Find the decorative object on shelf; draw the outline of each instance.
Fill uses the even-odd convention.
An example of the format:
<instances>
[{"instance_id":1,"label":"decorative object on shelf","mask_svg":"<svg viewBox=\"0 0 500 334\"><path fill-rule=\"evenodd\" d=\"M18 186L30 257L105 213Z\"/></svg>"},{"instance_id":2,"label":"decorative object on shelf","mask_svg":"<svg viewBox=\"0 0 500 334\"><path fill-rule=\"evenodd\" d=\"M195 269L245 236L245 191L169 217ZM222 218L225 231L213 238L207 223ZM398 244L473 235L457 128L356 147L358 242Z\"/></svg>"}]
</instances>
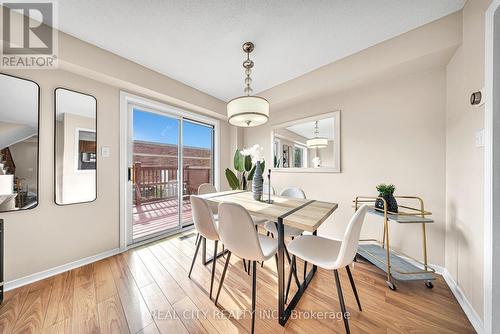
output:
<instances>
[{"instance_id":1,"label":"decorative object on shelf","mask_svg":"<svg viewBox=\"0 0 500 334\"><path fill-rule=\"evenodd\" d=\"M244 90L245 96L238 97L228 102L227 107L227 112L229 123L236 126L243 127L251 127L260 125L266 123L269 118L269 102L265 99L261 97L252 95L253 91L251 87L252 80L251 77L252 70L254 63L249 56L254 49L254 44L250 42L243 43L243 51L247 54L247 58L243 63L246 77L244 81L246 86Z\"/></svg>"},{"instance_id":2,"label":"decorative object on shelf","mask_svg":"<svg viewBox=\"0 0 500 334\"><path fill-rule=\"evenodd\" d=\"M396 200L394 196L395 186L391 184L390 185L384 184L379 184L376 188L379 193L379 197L380 197L384 198L387 204L387 211L395 213L399 212L398 211L398 205ZM384 203L382 199L378 198L375 203L375 207L378 209L384 210Z\"/></svg>"},{"instance_id":3,"label":"decorative object on shelf","mask_svg":"<svg viewBox=\"0 0 500 334\"><path fill-rule=\"evenodd\" d=\"M328 138L324 137L321 137L319 131L319 125L318 121L315 121L314 136L313 138L306 140L306 144L308 148L326 148L328 145Z\"/></svg>"},{"instance_id":4,"label":"decorative object on shelf","mask_svg":"<svg viewBox=\"0 0 500 334\"><path fill-rule=\"evenodd\" d=\"M317 155L316 157L312 159L312 163L314 168L320 168L321 166L321 160Z\"/></svg>"},{"instance_id":5,"label":"decorative object on shelf","mask_svg":"<svg viewBox=\"0 0 500 334\"><path fill-rule=\"evenodd\" d=\"M233 190L237 189L244 190L248 190L248 182L253 180L257 164L258 163L261 170L264 170L265 164L262 153L262 149L258 144L243 150L236 150L235 153L233 162L236 173L228 168L225 171L226 178L231 189ZM239 174L239 177L236 175Z\"/></svg>"}]
</instances>

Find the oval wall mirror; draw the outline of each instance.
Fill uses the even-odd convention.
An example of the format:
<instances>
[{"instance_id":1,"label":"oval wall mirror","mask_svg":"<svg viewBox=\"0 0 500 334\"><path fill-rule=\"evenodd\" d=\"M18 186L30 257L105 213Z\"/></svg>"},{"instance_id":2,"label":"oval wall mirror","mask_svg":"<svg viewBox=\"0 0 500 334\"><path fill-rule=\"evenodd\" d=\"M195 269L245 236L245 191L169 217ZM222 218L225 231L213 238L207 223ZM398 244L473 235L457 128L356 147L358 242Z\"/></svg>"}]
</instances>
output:
<instances>
[{"instance_id":1,"label":"oval wall mirror","mask_svg":"<svg viewBox=\"0 0 500 334\"><path fill-rule=\"evenodd\" d=\"M97 101L93 96L63 88L56 88L55 93L55 149L55 202L59 205L64 205L91 202L95 200L97 196L97 123L96 115L97 111Z\"/></svg>"}]
</instances>

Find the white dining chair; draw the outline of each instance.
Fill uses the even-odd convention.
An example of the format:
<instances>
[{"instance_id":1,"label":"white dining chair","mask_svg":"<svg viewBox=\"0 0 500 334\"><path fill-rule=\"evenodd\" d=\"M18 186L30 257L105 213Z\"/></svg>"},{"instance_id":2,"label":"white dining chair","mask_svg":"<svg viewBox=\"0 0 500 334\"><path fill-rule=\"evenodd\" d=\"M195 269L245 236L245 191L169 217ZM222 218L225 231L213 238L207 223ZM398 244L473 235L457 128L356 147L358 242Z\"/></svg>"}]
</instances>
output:
<instances>
[{"instance_id":1,"label":"white dining chair","mask_svg":"<svg viewBox=\"0 0 500 334\"><path fill-rule=\"evenodd\" d=\"M218 291L215 300L217 306L218 300L230 260L231 253L243 259L248 259L252 262L253 268L252 301L252 318L251 333L254 333L255 321L256 287L257 270L256 261L266 261L274 256L277 264L277 255L278 244L276 240L256 232L252 218L246 209L240 205L235 203L221 203L219 206L219 231L220 239L225 245L228 252L225 265L220 280Z\"/></svg>"},{"instance_id":2,"label":"white dining chair","mask_svg":"<svg viewBox=\"0 0 500 334\"><path fill-rule=\"evenodd\" d=\"M192 194L190 197L192 213L192 217L195 227L198 232L200 237L197 240L195 253L193 257L188 276L190 278L199 249L201 244L207 240L211 240L214 241L214 252L212 264L210 291L210 299L212 298L212 294L217 258L219 235L217 228L217 223L207 201Z\"/></svg>"},{"instance_id":3,"label":"white dining chair","mask_svg":"<svg viewBox=\"0 0 500 334\"><path fill-rule=\"evenodd\" d=\"M213 184L207 183L202 183L198 188L198 195L208 194L217 192L216 188ZM216 203L208 202L209 206L211 210L214 215L215 220L218 220L218 204ZM252 219L258 231L258 226L262 226L268 221L265 219L259 218L252 216ZM246 273L250 274L250 265L248 261L248 267L246 261L242 262ZM196 243L197 243L200 235L199 232L196 237ZM223 247L224 250L224 244Z\"/></svg>"},{"instance_id":4,"label":"white dining chair","mask_svg":"<svg viewBox=\"0 0 500 334\"><path fill-rule=\"evenodd\" d=\"M351 219L347 227L342 240L330 239L313 235L307 235L301 236L292 241L288 245L288 250L292 255L292 263L290 267L290 273L296 270L296 256L306 261L324 269L333 271L336 283L339 301L346 331L346 333L350 333L349 326L343 294L339 276L338 269L345 267L356 299L359 310L362 311L360 300L356 288L349 266L353 261L358 249L359 239L362 226L368 206L363 204L355 213ZM291 274L288 279L285 297L285 302L287 299L291 282Z\"/></svg>"},{"instance_id":5,"label":"white dining chair","mask_svg":"<svg viewBox=\"0 0 500 334\"><path fill-rule=\"evenodd\" d=\"M288 187L281 191L280 196L287 197L302 199L306 199L305 193L302 189L295 187ZM305 231L286 225L284 227L284 236L294 238L301 235ZM267 221L264 227L268 233L268 235L271 234L272 236L277 235L277 228L275 222Z\"/></svg>"}]
</instances>

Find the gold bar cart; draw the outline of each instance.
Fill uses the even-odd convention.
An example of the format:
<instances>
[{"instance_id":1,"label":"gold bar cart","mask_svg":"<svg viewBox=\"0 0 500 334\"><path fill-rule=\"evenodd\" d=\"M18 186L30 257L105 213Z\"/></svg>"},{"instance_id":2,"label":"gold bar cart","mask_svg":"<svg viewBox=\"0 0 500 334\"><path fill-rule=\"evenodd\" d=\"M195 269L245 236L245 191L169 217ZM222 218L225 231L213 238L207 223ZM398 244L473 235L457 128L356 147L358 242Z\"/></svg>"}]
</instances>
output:
<instances>
[{"instance_id":1,"label":"gold bar cart","mask_svg":"<svg viewBox=\"0 0 500 334\"><path fill-rule=\"evenodd\" d=\"M427 217L432 214L425 210L424 203L421 198L413 196L395 196L396 199L406 203L412 203L407 205L399 205L400 210L397 213L388 211L388 207L387 203L383 197L357 196L353 202L355 211L362 205L365 204L369 205L368 213L382 217L384 225L382 242L376 239L361 239L357 255L365 259L387 273L387 279L386 283L391 290L396 290L395 280L402 281L406 281L423 280L427 288L433 288L432 280L435 280L435 270L428 265L427 258L426 224L435 222L431 219ZM421 224L422 228L422 240L423 262L415 259L405 254L396 251L390 248L389 227L390 221L402 224ZM378 199L382 201L384 205L384 209L375 208L375 203ZM420 269L417 265L421 265Z\"/></svg>"}]
</instances>

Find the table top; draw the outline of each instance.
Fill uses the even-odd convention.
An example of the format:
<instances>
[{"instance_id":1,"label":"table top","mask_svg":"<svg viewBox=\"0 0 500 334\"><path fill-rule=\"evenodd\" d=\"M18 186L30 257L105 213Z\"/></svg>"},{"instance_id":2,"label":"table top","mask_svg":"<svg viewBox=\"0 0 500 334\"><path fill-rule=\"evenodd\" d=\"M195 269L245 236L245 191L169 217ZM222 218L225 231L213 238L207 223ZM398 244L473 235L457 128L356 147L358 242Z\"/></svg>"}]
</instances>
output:
<instances>
[{"instance_id":1,"label":"table top","mask_svg":"<svg viewBox=\"0 0 500 334\"><path fill-rule=\"evenodd\" d=\"M283 216L283 224L310 232L316 231L321 224L337 209L338 204L328 202L305 199L301 199L272 195L273 203L260 202L253 199L252 193L248 191L234 190L201 195L200 196L208 201L216 203L229 202L240 204L254 216L272 221L277 221L278 217ZM292 212L295 208L297 210Z\"/></svg>"}]
</instances>

